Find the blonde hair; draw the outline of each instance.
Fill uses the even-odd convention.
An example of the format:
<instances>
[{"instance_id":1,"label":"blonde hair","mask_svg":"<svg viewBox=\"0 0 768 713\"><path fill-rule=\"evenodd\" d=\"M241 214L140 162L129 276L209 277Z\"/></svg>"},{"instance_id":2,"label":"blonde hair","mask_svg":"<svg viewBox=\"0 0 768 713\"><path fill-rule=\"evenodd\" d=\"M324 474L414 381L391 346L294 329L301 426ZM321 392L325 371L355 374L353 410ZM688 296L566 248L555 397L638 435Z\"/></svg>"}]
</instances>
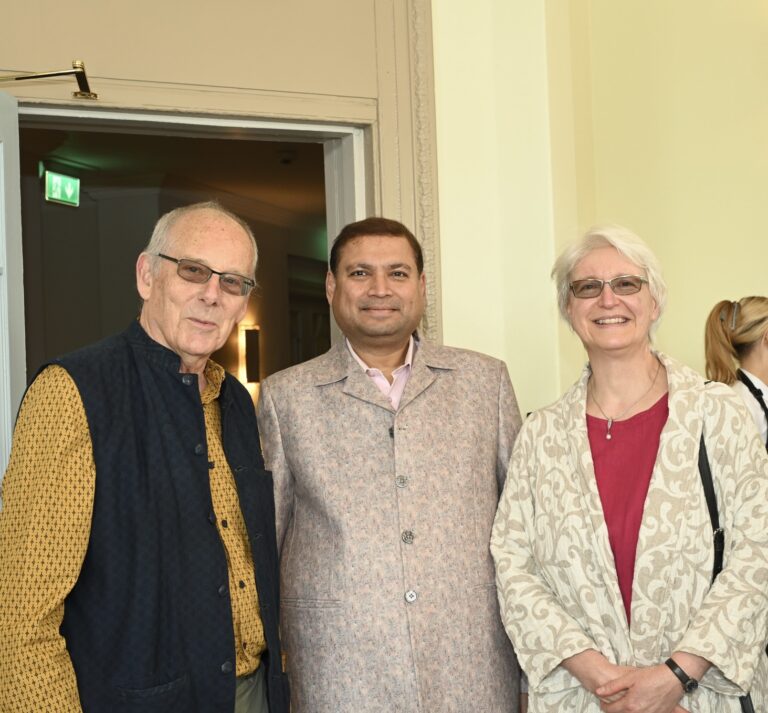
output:
<instances>
[{"instance_id":1,"label":"blonde hair","mask_svg":"<svg viewBox=\"0 0 768 713\"><path fill-rule=\"evenodd\" d=\"M710 379L728 384L734 383L737 379L737 366L765 335L768 330L768 298L761 296L748 296L734 302L726 300L718 302L707 317L705 332L706 375Z\"/></svg>"},{"instance_id":2,"label":"blonde hair","mask_svg":"<svg viewBox=\"0 0 768 713\"><path fill-rule=\"evenodd\" d=\"M659 263L655 255L642 239L630 230L620 225L606 225L591 227L579 241L567 247L556 260L551 275L556 284L559 311L564 320L570 324L567 309L571 294L570 289L571 273L579 262L588 254L594 250L608 246L615 248L618 252L645 271L650 293L657 305L660 319L665 307L667 298L667 286L662 276ZM655 330L659 320L651 326L651 334Z\"/></svg>"}]
</instances>

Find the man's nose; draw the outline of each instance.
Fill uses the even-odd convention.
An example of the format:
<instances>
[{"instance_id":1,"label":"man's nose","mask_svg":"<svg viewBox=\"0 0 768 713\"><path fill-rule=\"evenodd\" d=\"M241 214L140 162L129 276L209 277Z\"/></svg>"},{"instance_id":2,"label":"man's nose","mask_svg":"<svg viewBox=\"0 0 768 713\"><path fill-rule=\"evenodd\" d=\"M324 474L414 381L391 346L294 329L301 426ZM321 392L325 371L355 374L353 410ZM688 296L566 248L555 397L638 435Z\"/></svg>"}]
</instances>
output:
<instances>
[{"instance_id":1,"label":"man's nose","mask_svg":"<svg viewBox=\"0 0 768 713\"><path fill-rule=\"evenodd\" d=\"M390 290L389 280L387 275L383 273L375 273L372 277L372 281L369 290L370 294L381 295L389 294Z\"/></svg>"},{"instance_id":2,"label":"man's nose","mask_svg":"<svg viewBox=\"0 0 768 713\"><path fill-rule=\"evenodd\" d=\"M220 298L221 291L220 276L216 274L212 274L208 281L203 284L202 298L207 302L212 303L216 303Z\"/></svg>"}]
</instances>

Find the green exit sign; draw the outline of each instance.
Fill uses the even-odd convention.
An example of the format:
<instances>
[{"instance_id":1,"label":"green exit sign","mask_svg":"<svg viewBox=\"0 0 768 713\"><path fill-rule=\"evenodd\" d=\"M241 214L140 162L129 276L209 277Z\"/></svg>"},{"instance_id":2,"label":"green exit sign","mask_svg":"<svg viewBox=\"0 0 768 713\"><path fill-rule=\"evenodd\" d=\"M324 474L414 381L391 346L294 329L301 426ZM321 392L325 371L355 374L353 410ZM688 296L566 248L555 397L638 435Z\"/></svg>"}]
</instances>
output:
<instances>
[{"instance_id":1,"label":"green exit sign","mask_svg":"<svg viewBox=\"0 0 768 713\"><path fill-rule=\"evenodd\" d=\"M46 201L59 203L76 207L79 207L80 195L80 179L62 174L49 171L45 171L45 197Z\"/></svg>"}]
</instances>

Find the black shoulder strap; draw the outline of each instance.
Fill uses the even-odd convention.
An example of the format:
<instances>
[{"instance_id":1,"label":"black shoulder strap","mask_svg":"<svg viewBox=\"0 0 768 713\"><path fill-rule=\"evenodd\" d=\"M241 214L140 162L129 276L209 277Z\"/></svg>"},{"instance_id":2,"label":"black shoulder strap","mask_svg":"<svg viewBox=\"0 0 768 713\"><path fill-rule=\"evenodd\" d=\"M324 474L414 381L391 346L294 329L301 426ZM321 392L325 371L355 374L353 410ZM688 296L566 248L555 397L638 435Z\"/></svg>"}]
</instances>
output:
<instances>
[{"instance_id":1,"label":"black shoulder strap","mask_svg":"<svg viewBox=\"0 0 768 713\"><path fill-rule=\"evenodd\" d=\"M700 445L698 461L700 475L709 513L713 531L714 553L714 559L712 580L713 582L722 569L724 545L724 532L720 527L717 503L703 433L700 440Z\"/></svg>"},{"instance_id":2,"label":"black shoulder strap","mask_svg":"<svg viewBox=\"0 0 768 713\"><path fill-rule=\"evenodd\" d=\"M737 369L737 378L745 385L752 395L757 401L766 417L766 421L768 421L768 406L766 403L762 390L757 387L741 369ZM766 442L766 446L768 449L768 436Z\"/></svg>"},{"instance_id":3,"label":"black shoulder strap","mask_svg":"<svg viewBox=\"0 0 768 713\"><path fill-rule=\"evenodd\" d=\"M719 519L717 505L712 478L705 445L704 436L702 432L698 460L699 470L713 530L714 557L712 581L714 581L722 569L724 545L724 531L719 525ZM748 694L739 698L742 713L756 713L750 695ZM768 653L768 646L765 651Z\"/></svg>"}]
</instances>

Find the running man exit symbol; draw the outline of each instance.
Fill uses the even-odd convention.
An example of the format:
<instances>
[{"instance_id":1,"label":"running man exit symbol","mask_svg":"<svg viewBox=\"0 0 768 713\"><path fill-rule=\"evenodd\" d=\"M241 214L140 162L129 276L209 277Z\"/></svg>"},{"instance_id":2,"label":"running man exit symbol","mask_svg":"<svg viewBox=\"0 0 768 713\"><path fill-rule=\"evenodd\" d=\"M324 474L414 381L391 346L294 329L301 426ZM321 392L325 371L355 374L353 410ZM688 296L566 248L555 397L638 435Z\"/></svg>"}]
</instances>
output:
<instances>
[{"instance_id":1,"label":"running man exit symbol","mask_svg":"<svg viewBox=\"0 0 768 713\"><path fill-rule=\"evenodd\" d=\"M62 174L46 171L45 174L45 200L75 207L79 207L80 187L80 179Z\"/></svg>"}]
</instances>

